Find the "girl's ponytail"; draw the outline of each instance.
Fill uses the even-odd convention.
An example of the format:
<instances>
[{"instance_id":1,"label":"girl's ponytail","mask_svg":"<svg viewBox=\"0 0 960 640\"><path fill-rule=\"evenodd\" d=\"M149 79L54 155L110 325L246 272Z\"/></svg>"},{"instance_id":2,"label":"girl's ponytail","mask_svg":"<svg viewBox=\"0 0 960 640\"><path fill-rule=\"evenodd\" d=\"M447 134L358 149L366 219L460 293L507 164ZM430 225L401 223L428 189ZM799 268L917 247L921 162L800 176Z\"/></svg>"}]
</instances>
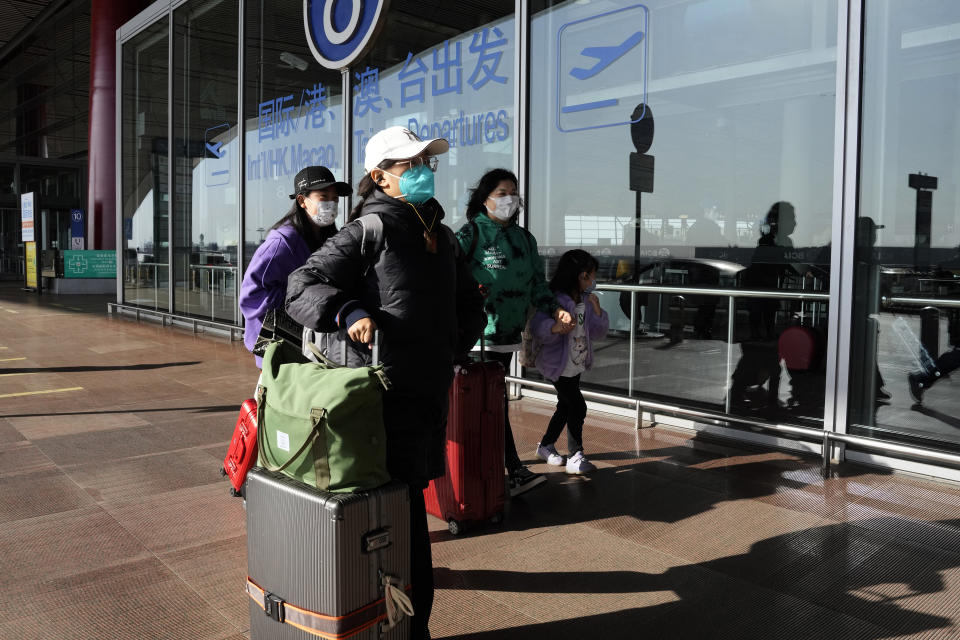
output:
<instances>
[{"instance_id":1,"label":"girl's ponytail","mask_svg":"<svg viewBox=\"0 0 960 640\"><path fill-rule=\"evenodd\" d=\"M375 183L371 177L368 171L361 179L356 189L357 201L348 218L348 222L356 219L360 217L365 200L376 190L382 191L381 187ZM377 169L385 170L391 167L396 161L388 159L378 164Z\"/></svg>"}]
</instances>

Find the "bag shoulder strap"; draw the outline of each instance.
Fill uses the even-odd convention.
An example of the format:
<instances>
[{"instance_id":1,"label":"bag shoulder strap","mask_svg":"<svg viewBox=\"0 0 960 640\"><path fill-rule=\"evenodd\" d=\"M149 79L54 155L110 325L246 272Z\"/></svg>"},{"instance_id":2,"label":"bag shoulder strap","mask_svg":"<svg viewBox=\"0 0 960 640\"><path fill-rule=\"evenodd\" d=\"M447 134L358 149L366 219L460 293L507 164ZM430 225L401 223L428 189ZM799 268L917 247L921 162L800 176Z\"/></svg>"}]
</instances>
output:
<instances>
[{"instance_id":1,"label":"bag shoulder strap","mask_svg":"<svg viewBox=\"0 0 960 640\"><path fill-rule=\"evenodd\" d=\"M461 260L466 257L460 250L460 246L455 234L451 228L446 225L441 224L441 231L450 245L454 256L459 256Z\"/></svg>"},{"instance_id":2,"label":"bag shoulder strap","mask_svg":"<svg viewBox=\"0 0 960 640\"><path fill-rule=\"evenodd\" d=\"M363 231L361 246L361 254L368 262L371 266L375 261L376 257L383 248L384 244L384 227L382 218L378 214L372 213L358 218Z\"/></svg>"},{"instance_id":3,"label":"bag shoulder strap","mask_svg":"<svg viewBox=\"0 0 960 640\"><path fill-rule=\"evenodd\" d=\"M474 254L478 244L479 238L479 229L475 221L472 218L469 222L472 234L470 247L466 253L466 257L468 261L473 260Z\"/></svg>"}]
</instances>

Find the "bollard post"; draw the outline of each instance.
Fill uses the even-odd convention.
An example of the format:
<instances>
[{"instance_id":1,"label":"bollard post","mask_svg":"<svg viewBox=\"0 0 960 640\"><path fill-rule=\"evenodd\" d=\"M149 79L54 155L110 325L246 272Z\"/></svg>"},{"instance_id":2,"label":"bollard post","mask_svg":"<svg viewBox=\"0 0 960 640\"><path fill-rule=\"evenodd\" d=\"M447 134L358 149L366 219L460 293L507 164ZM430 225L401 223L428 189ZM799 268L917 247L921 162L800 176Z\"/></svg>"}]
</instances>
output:
<instances>
[{"instance_id":1,"label":"bollard post","mask_svg":"<svg viewBox=\"0 0 960 640\"><path fill-rule=\"evenodd\" d=\"M921 309L920 348L919 359L926 373L933 373L926 370L933 365L939 353L939 308L928 306Z\"/></svg>"},{"instance_id":2,"label":"bollard post","mask_svg":"<svg viewBox=\"0 0 960 640\"><path fill-rule=\"evenodd\" d=\"M683 296L678 295L671 297L669 309L670 331L670 343L675 344L683 341L684 319L684 308L685 300Z\"/></svg>"}]
</instances>

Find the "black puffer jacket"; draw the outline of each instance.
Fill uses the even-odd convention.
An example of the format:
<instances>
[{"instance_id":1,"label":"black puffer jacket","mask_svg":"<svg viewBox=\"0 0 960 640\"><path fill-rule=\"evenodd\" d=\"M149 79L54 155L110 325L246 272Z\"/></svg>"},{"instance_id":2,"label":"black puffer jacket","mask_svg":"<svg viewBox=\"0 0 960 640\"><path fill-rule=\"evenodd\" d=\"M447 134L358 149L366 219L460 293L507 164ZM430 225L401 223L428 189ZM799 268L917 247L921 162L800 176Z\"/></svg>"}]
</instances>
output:
<instances>
[{"instance_id":1,"label":"black puffer jacket","mask_svg":"<svg viewBox=\"0 0 960 640\"><path fill-rule=\"evenodd\" d=\"M413 206L376 191L364 203L361 215L379 215L383 221L384 245L378 256L362 256L361 248L363 229L358 220L347 224L288 278L286 312L304 326L326 332L348 328L347 316L360 310L367 312L381 331L381 359L393 387L384 406L393 409L384 415L388 438L388 463L394 476L414 483L443 474L445 405L456 356L466 353L478 339L486 320L479 290L462 259L459 248L448 229L441 228L443 210L434 199L416 207L428 226L436 215L437 254L426 252L423 226ZM426 403L431 407L405 415L390 415L402 407L415 408Z\"/></svg>"}]
</instances>

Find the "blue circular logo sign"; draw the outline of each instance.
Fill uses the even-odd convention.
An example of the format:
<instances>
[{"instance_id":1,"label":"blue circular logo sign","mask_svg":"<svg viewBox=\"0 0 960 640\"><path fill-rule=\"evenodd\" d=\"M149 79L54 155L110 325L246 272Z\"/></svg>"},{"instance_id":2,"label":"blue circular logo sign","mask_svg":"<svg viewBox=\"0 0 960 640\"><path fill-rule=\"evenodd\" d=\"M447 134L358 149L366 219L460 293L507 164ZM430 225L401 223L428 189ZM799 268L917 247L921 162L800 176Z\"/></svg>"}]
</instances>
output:
<instances>
[{"instance_id":1,"label":"blue circular logo sign","mask_svg":"<svg viewBox=\"0 0 960 640\"><path fill-rule=\"evenodd\" d=\"M390 0L304 0L304 24L307 42L314 56L321 65L330 69L342 69L347 67L355 60L365 53L372 44Z\"/></svg>"}]
</instances>

